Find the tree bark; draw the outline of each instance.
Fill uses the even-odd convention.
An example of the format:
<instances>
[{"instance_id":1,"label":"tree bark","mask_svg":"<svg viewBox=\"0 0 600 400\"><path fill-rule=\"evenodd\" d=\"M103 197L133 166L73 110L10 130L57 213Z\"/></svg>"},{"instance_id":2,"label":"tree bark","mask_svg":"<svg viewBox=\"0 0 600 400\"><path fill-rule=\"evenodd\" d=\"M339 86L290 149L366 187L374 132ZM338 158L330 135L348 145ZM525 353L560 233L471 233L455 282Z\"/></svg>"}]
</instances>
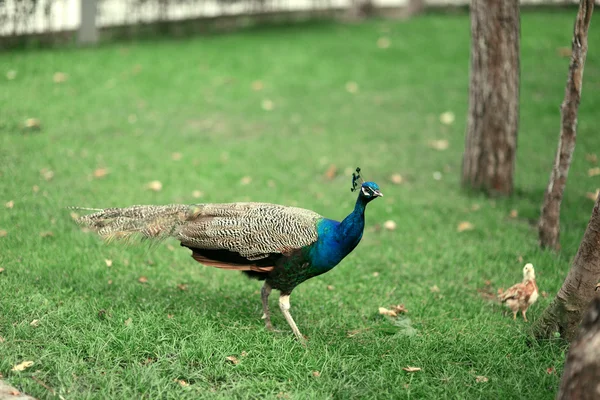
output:
<instances>
[{"instance_id":1,"label":"tree bark","mask_svg":"<svg viewBox=\"0 0 600 400\"><path fill-rule=\"evenodd\" d=\"M539 338L551 338L556 331L565 339L570 342L575 336L577 328L581 321L583 314L595 295L596 284L600 279L600 195L594 206L590 220L571 268L561 288L553 301L544 312L540 319L533 326L534 335Z\"/></svg>"},{"instance_id":2,"label":"tree bark","mask_svg":"<svg viewBox=\"0 0 600 400\"><path fill-rule=\"evenodd\" d=\"M600 297L596 297L593 301L586 314L582 323L578 337L571 345L566 361L557 398L557 400L592 400L600 398Z\"/></svg>"},{"instance_id":3,"label":"tree bark","mask_svg":"<svg viewBox=\"0 0 600 400\"><path fill-rule=\"evenodd\" d=\"M96 44L98 41L98 30L96 24L97 7L96 0L81 0L80 5L81 19L78 34L78 40L79 44Z\"/></svg>"},{"instance_id":4,"label":"tree bark","mask_svg":"<svg viewBox=\"0 0 600 400\"><path fill-rule=\"evenodd\" d=\"M519 111L519 54L520 18L518 0L472 0L470 8L471 20L471 56L468 118L462 175L463 186L485 191L493 195L510 195L513 190L513 179L517 138Z\"/></svg>"},{"instance_id":5,"label":"tree bark","mask_svg":"<svg viewBox=\"0 0 600 400\"><path fill-rule=\"evenodd\" d=\"M572 44L572 55L569 67L568 79L566 84L564 100L561 106L561 127L557 152L547 188L545 194L538 227L541 247L559 250L560 216L560 208L576 141L577 115L581 97L582 81L588 46L588 30L593 10L594 0L581 0L575 23Z\"/></svg>"}]
</instances>

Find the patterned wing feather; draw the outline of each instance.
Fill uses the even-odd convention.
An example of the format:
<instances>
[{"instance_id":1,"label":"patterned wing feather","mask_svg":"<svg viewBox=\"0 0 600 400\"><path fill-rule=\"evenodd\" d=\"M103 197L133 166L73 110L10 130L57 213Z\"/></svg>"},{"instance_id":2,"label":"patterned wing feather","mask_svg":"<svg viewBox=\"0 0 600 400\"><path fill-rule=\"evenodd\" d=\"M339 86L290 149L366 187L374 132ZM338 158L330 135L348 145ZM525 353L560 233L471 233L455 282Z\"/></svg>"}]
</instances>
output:
<instances>
[{"instance_id":1,"label":"patterned wing feather","mask_svg":"<svg viewBox=\"0 0 600 400\"><path fill-rule=\"evenodd\" d=\"M316 224L323 217L312 211L300 208L283 206L265 203L232 203L230 204L201 204L191 207L188 211L186 222L177 226L173 236L181 241L183 245L200 249L216 250L221 249L237 253L249 260L257 260L265 258L274 253L285 253L314 243L318 237Z\"/></svg>"}]
</instances>

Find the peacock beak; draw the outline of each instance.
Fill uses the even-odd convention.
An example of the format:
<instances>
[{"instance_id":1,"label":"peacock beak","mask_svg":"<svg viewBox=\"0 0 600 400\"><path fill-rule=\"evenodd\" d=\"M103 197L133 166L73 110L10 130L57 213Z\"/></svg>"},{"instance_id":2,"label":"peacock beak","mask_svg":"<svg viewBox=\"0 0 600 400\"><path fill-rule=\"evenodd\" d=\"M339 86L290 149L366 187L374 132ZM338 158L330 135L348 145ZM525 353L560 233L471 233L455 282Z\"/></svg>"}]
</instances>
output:
<instances>
[{"instance_id":1,"label":"peacock beak","mask_svg":"<svg viewBox=\"0 0 600 400\"><path fill-rule=\"evenodd\" d=\"M374 196L377 197L383 197L383 195L379 190L375 190L373 193Z\"/></svg>"}]
</instances>

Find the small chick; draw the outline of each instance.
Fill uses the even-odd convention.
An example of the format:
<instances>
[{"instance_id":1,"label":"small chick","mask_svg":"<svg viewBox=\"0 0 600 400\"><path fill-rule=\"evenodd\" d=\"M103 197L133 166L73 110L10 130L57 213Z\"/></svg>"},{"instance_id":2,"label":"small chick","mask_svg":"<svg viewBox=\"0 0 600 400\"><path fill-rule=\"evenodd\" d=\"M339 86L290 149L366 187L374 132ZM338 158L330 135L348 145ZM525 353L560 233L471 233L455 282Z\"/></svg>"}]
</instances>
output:
<instances>
[{"instance_id":1,"label":"small chick","mask_svg":"<svg viewBox=\"0 0 600 400\"><path fill-rule=\"evenodd\" d=\"M526 313L527 309L538 299L538 288L536 284L534 267L530 262L523 267L523 282L514 285L498 296L502 303L506 303L507 307L511 309L513 313L513 320L516 319L516 313L520 310L525 321L527 322Z\"/></svg>"}]
</instances>

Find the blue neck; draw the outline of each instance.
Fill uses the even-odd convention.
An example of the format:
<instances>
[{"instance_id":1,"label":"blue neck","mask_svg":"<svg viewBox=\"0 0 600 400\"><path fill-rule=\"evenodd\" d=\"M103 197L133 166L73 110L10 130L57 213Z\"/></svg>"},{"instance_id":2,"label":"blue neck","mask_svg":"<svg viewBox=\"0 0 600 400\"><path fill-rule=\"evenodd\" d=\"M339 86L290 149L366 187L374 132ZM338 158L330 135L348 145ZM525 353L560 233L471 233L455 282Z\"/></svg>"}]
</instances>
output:
<instances>
[{"instance_id":1,"label":"blue neck","mask_svg":"<svg viewBox=\"0 0 600 400\"><path fill-rule=\"evenodd\" d=\"M363 197L359 196L357 200L353 211L341 222L336 231L336 235L341 247L349 253L353 250L360 241L363 233L365 220L364 214L367 203Z\"/></svg>"}]
</instances>

